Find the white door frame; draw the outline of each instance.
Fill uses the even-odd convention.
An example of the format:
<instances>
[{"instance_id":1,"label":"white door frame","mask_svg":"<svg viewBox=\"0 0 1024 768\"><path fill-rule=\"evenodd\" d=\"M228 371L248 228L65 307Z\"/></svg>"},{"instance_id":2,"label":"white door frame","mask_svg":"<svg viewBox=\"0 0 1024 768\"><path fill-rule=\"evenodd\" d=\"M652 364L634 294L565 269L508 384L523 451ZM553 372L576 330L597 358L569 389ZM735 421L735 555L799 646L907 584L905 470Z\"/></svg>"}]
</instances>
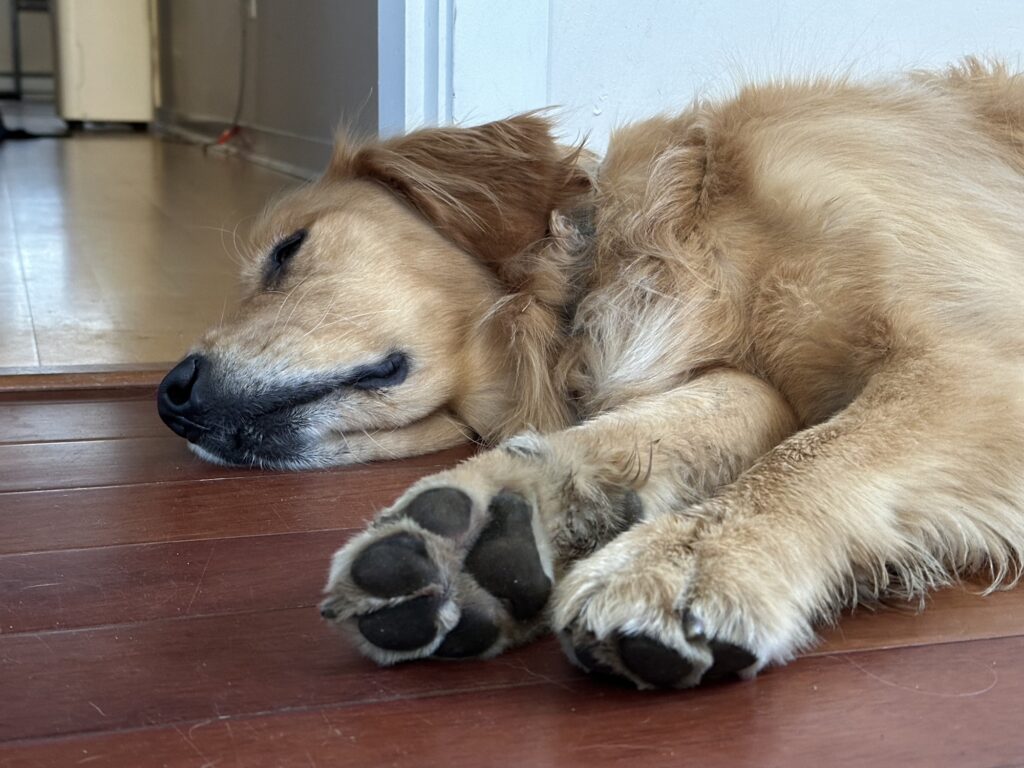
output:
<instances>
[{"instance_id":1,"label":"white door frame","mask_svg":"<svg viewBox=\"0 0 1024 768\"><path fill-rule=\"evenodd\" d=\"M511 2L488 0L378 0L378 36L379 126L382 137L428 125L481 122L548 105L549 24L550 0L518 0Z\"/></svg>"}]
</instances>

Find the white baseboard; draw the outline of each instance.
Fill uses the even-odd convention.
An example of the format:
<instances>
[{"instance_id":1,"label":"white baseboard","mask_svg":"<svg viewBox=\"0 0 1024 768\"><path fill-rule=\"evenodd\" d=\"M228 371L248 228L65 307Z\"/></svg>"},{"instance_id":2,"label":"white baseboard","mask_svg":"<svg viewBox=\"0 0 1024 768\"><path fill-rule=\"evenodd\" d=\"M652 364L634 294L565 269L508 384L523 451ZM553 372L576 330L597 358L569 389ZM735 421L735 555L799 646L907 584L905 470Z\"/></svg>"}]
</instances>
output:
<instances>
[{"instance_id":1,"label":"white baseboard","mask_svg":"<svg viewBox=\"0 0 1024 768\"><path fill-rule=\"evenodd\" d=\"M211 146L209 151L230 155L236 155L273 170L302 179L315 179L324 169L330 156L331 144L322 141L270 131L257 127L243 126L241 134L228 144L217 147ZM198 144L212 144L225 127L223 123L183 119L179 116L157 114L156 129Z\"/></svg>"}]
</instances>

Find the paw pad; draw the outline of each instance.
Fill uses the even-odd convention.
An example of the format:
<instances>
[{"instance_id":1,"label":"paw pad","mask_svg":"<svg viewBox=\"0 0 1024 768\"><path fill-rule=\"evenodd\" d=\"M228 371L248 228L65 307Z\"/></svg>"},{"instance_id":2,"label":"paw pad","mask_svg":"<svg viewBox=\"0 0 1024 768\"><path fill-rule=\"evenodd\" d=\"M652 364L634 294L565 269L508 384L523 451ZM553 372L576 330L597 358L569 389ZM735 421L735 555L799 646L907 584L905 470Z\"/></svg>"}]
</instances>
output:
<instances>
[{"instance_id":1,"label":"paw pad","mask_svg":"<svg viewBox=\"0 0 1024 768\"><path fill-rule=\"evenodd\" d=\"M723 681L735 677L737 673L756 663L757 657L749 651L742 647L728 642L714 640L709 643L714 659L713 665L703 676L701 682L706 683Z\"/></svg>"},{"instance_id":2,"label":"paw pad","mask_svg":"<svg viewBox=\"0 0 1024 768\"><path fill-rule=\"evenodd\" d=\"M503 632L516 632L515 622L532 620L542 612L552 591L552 581L545 570L534 529L534 508L523 496L505 491L493 497L486 510L475 510L469 494L453 487L434 487L417 494L397 510L379 519L369 534L370 541L353 550L345 590L358 590L364 597L346 595L326 600L320 614L330 622L351 619L369 647L363 646L374 657L377 651L391 652L380 660L391 664L397 656L420 657L431 651L438 658L463 658L483 655L493 648L503 647ZM522 631L533 631L533 625L526 625Z\"/></svg>"},{"instance_id":3,"label":"paw pad","mask_svg":"<svg viewBox=\"0 0 1024 768\"><path fill-rule=\"evenodd\" d=\"M575 643L570 654L587 672L596 676L621 680L627 676L634 681L655 688L675 688L698 684L716 683L734 678L739 672L757 663L757 656L741 646L719 640L707 641L702 635L690 638L690 642L698 642L712 653L713 664L708 668L705 661L690 658L649 635L621 633L601 642L588 632L578 633L574 639L572 631L565 631L563 637ZM602 657L611 659L612 663L604 663L594 650L603 645L605 649ZM696 674L700 668L707 669L702 675Z\"/></svg>"},{"instance_id":4,"label":"paw pad","mask_svg":"<svg viewBox=\"0 0 1024 768\"><path fill-rule=\"evenodd\" d=\"M482 614L471 609L465 609L458 624L449 633L433 655L442 658L463 658L477 656L483 653L493 645L498 638L499 632L498 626Z\"/></svg>"},{"instance_id":5,"label":"paw pad","mask_svg":"<svg viewBox=\"0 0 1024 768\"><path fill-rule=\"evenodd\" d=\"M490 521L481 533L477 542L466 558L465 567L480 586L507 604L509 611L516 620L525 620L535 616L546 606L552 587L552 582L543 569L532 526L532 507L523 497L513 493L503 492L494 497L488 509Z\"/></svg>"},{"instance_id":6,"label":"paw pad","mask_svg":"<svg viewBox=\"0 0 1024 768\"><path fill-rule=\"evenodd\" d=\"M414 498L403 511L404 516L415 521L426 530L448 538L453 538L466 532L470 525L472 501L464 492L454 488L436 488L425 491Z\"/></svg>"},{"instance_id":7,"label":"paw pad","mask_svg":"<svg viewBox=\"0 0 1024 768\"><path fill-rule=\"evenodd\" d=\"M376 597L390 598L410 594L422 589L435 581L438 576L437 568L430 560L424 543L418 536L405 532L400 532L380 540L367 547L357 558L353 564L351 572L353 582L367 593Z\"/></svg>"},{"instance_id":8,"label":"paw pad","mask_svg":"<svg viewBox=\"0 0 1024 768\"><path fill-rule=\"evenodd\" d=\"M694 667L690 662L675 651L656 640L645 635L622 635L618 641L619 657L627 670L638 678L652 686L668 688L676 686L693 673Z\"/></svg>"},{"instance_id":9,"label":"paw pad","mask_svg":"<svg viewBox=\"0 0 1024 768\"><path fill-rule=\"evenodd\" d=\"M371 643L381 649L393 651L409 651L424 647L434 640L437 630L435 619L439 601L435 596L424 595L400 604L358 617L359 632Z\"/></svg>"}]
</instances>

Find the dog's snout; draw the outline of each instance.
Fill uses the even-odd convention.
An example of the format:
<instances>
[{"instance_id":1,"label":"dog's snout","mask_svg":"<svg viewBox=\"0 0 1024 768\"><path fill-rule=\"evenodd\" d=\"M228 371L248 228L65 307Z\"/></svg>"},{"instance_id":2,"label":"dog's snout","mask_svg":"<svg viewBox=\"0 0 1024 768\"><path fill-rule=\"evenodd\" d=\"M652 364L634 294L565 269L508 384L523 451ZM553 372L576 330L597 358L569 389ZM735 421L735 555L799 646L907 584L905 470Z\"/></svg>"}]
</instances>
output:
<instances>
[{"instance_id":1,"label":"dog's snout","mask_svg":"<svg viewBox=\"0 0 1024 768\"><path fill-rule=\"evenodd\" d=\"M203 414L207 404L210 374L210 362L202 355L191 355L183 360L166 375L159 386L157 396L158 411L163 421L177 434L195 443L205 429L202 423Z\"/></svg>"}]
</instances>

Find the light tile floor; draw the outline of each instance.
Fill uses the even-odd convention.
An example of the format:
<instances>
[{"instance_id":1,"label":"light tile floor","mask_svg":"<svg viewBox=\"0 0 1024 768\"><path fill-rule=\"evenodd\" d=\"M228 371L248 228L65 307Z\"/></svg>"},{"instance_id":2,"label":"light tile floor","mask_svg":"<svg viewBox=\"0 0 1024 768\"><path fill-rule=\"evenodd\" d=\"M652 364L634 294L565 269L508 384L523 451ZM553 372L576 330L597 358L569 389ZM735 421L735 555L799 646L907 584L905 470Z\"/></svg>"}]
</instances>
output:
<instances>
[{"instance_id":1,"label":"light tile floor","mask_svg":"<svg viewBox=\"0 0 1024 768\"><path fill-rule=\"evenodd\" d=\"M163 141L151 135L88 132L69 138L0 143L0 374L18 368L152 364L177 360L202 330L217 320L234 297L236 272L233 239L273 195L299 181L239 159L204 155L197 146ZM38 115L51 107L13 105L3 104L5 123L41 131L50 128Z\"/></svg>"}]
</instances>

